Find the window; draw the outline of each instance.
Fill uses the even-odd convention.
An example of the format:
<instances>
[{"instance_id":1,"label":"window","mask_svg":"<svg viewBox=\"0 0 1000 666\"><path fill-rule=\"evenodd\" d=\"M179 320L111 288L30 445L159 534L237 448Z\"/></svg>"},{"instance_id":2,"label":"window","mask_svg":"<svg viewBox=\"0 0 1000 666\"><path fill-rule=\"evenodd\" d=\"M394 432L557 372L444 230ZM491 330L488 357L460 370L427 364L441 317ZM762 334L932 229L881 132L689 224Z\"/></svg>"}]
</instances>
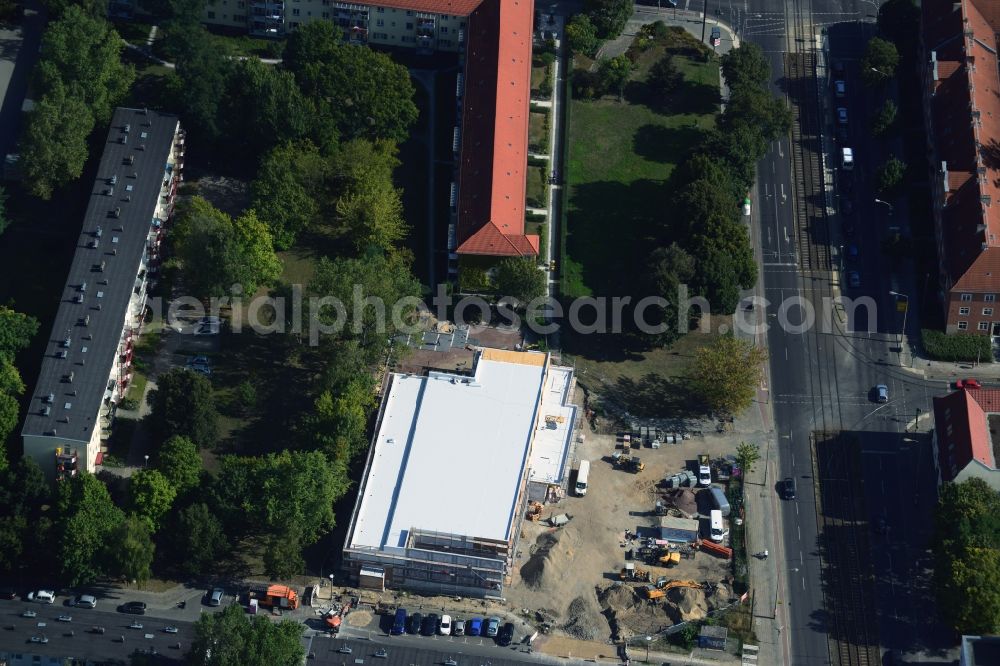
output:
<instances>
[{"instance_id":1,"label":"window","mask_svg":"<svg viewBox=\"0 0 1000 666\"><path fill-rule=\"evenodd\" d=\"M957 325L958 330L967 330L968 326L968 322L966 321L959 321Z\"/></svg>"},{"instance_id":2,"label":"window","mask_svg":"<svg viewBox=\"0 0 1000 666\"><path fill-rule=\"evenodd\" d=\"M238 8L244 8L246 3L245 4L245 0L238 0L237 5Z\"/></svg>"},{"instance_id":3,"label":"window","mask_svg":"<svg viewBox=\"0 0 1000 666\"><path fill-rule=\"evenodd\" d=\"M450 47L452 44L451 40L439 40L439 45L443 47Z\"/></svg>"},{"instance_id":4,"label":"window","mask_svg":"<svg viewBox=\"0 0 1000 666\"><path fill-rule=\"evenodd\" d=\"M214 11L208 11L207 14L207 18L210 19L215 19L216 16Z\"/></svg>"},{"instance_id":5,"label":"window","mask_svg":"<svg viewBox=\"0 0 1000 666\"><path fill-rule=\"evenodd\" d=\"M978 330L982 331L986 331L989 330L989 322L979 322L978 325Z\"/></svg>"},{"instance_id":6,"label":"window","mask_svg":"<svg viewBox=\"0 0 1000 666\"><path fill-rule=\"evenodd\" d=\"M413 11L411 10L407 10L406 13L407 16L413 16Z\"/></svg>"},{"instance_id":7,"label":"window","mask_svg":"<svg viewBox=\"0 0 1000 666\"><path fill-rule=\"evenodd\" d=\"M448 28L444 26L442 26L441 29L441 33L443 34L447 34L448 32Z\"/></svg>"},{"instance_id":8,"label":"window","mask_svg":"<svg viewBox=\"0 0 1000 666\"><path fill-rule=\"evenodd\" d=\"M970 308L968 307L963 307L959 308L959 315L962 316L968 316L970 313Z\"/></svg>"},{"instance_id":9,"label":"window","mask_svg":"<svg viewBox=\"0 0 1000 666\"><path fill-rule=\"evenodd\" d=\"M407 22L406 25L406 29L408 30L412 30L413 28L413 23L411 22Z\"/></svg>"},{"instance_id":10,"label":"window","mask_svg":"<svg viewBox=\"0 0 1000 666\"><path fill-rule=\"evenodd\" d=\"M384 20L382 19L377 19L376 22L376 26L379 27L384 27Z\"/></svg>"},{"instance_id":11,"label":"window","mask_svg":"<svg viewBox=\"0 0 1000 666\"><path fill-rule=\"evenodd\" d=\"M989 308L983 308L982 311L983 316L992 316L993 314L993 308L991 307Z\"/></svg>"},{"instance_id":12,"label":"window","mask_svg":"<svg viewBox=\"0 0 1000 666\"><path fill-rule=\"evenodd\" d=\"M322 18L325 19L329 19L330 17L330 16L329 12L322 12Z\"/></svg>"},{"instance_id":13,"label":"window","mask_svg":"<svg viewBox=\"0 0 1000 666\"><path fill-rule=\"evenodd\" d=\"M385 8L383 7L378 7L377 9L377 13L383 13L385 12Z\"/></svg>"},{"instance_id":14,"label":"window","mask_svg":"<svg viewBox=\"0 0 1000 666\"><path fill-rule=\"evenodd\" d=\"M983 300L984 298L984 302L994 302L995 300L995 294L985 294Z\"/></svg>"},{"instance_id":15,"label":"window","mask_svg":"<svg viewBox=\"0 0 1000 666\"><path fill-rule=\"evenodd\" d=\"M962 294L961 295L961 301L966 302L971 301L972 299L972 294L964 293Z\"/></svg>"},{"instance_id":16,"label":"window","mask_svg":"<svg viewBox=\"0 0 1000 666\"><path fill-rule=\"evenodd\" d=\"M292 15L295 16L299 16L300 14L300 9L296 8L295 7L292 11Z\"/></svg>"},{"instance_id":17,"label":"window","mask_svg":"<svg viewBox=\"0 0 1000 666\"><path fill-rule=\"evenodd\" d=\"M235 22L236 21L243 22L246 20L246 16L243 14L234 14L233 18Z\"/></svg>"}]
</instances>

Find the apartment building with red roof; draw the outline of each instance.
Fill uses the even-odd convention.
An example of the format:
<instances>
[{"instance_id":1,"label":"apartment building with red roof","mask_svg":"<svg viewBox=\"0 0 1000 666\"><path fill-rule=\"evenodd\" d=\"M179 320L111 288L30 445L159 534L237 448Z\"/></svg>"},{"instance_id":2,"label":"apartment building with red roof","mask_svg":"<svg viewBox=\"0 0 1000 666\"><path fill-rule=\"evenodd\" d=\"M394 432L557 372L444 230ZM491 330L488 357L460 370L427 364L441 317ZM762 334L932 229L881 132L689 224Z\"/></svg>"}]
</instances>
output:
<instances>
[{"instance_id":1,"label":"apartment building with red roof","mask_svg":"<svg viewBox=\"0 0 1000 666\"><path fill-rule=\"evenodd\" d=\"M313 20L329 20L342 29L347 42L383 47L459 52L464 56L464 71L456 90L460 113L458 164L447 249L453 266L459 254L491 257L534 256L539 253L539 236L525 233L526 196L531 64L534 14L533 0L375 0L371 2L342 2L331 0L297 0L290 2L267 0L216 0L206 5L203 22L224 27L243 29L258 36L279 36Z\"/></svg>"},{"instance_id":2,"label":"apartment building with red roof","mask_svg":"<svg viewBox=\"0 0 1000 666\"><path fill-rule=\"evenodd\" d=\"M1000 24L1000 3L995 0L923 0L924 112L931 166L931 185L939 263L938 267L947 331L1000 335L1000 306L996 303L1000 288L1000 73L998 55Z\"/></svg>"},{"instance_id":3,"label":"apartment building with red roof","mask_svg":"<svg viewBox=\"0 0 1000 666\"><path fill-rule=\"evenodd\" d=\"M995 436L1000 430L1000 389L961 389L933 400L935 423L933 442L934 459L938 474L938 483L959 482L975 477L982 478L995 490L1000 491L1000 471L997 467L997 460L1000 455L1000 435Z\"/></svg>"}]
</instances>

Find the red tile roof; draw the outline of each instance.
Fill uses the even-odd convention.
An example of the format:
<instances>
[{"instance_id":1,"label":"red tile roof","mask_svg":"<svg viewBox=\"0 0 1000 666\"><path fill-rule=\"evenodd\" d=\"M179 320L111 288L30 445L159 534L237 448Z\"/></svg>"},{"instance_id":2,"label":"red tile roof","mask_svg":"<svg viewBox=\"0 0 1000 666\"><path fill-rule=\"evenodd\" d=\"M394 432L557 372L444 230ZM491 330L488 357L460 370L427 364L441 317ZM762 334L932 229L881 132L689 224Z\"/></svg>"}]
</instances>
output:
<instances>
[{"instance_id":1,"label":"red tile roof","mask_svg":"<svg viewBox=\"0 0 1000 666\"><path fill-rule=\"evenodd\" d=\"M501 256L533 255L538 253L538 237L524 235L531 58L533 25L533 0L483 0L470 16L468 29L458 190L457 253L462 254L481 254Z\"/></svg>"},{"instance_id":2,"label":"red tile roof","mask_svg":"<svg viewBox=\"0 0 1000 666\"><path fill-rule=\"evenodd\" d=\"M997 56L997 34L1000 30L1000 2L993 0L923 0L923 38L929 61L932 54L936 62L930 113L938 163L933 167L947 169L941 224L943 266L955 291L1000 291L1000 187L1000 63Z\"/></svg>"},{"instance_id":3,"label":"red tile roof","mask_svg":"<svg viewBox=\"0 0 1000 666\"><path fill-rule=\"evenodd\" d=\"M1000 411L1000 389L980 389L976 390L958 390L946 396L933 399L938 445L939 467L943 481L952 481L973 459L991 469L996 469L986 414Z\"/></svg>"},{"instance_id":4,"label":"red tile roof","mask_svg":"<svg viewBox=\"0 0 1000 666\"><path fill-rule=\"evenodd\" d=\"M472 13L482 0L378 0L377 6L421 12L460 16L467 16Z\"/></svg>"}]
</instances>

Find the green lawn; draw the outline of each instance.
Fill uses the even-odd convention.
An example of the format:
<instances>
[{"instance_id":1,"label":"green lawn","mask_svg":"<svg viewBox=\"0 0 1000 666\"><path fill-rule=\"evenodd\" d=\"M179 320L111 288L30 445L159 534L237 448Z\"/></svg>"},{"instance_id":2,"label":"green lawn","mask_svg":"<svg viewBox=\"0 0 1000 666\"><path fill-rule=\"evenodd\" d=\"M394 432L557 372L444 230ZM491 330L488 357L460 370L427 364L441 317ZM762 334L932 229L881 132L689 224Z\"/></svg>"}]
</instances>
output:
<instances>
[{"instance_id":1,"label":"green lawn","mask_svg":"<svg viewBox=\"0 0 1000 666\"><path fill-rule=\"evenodd\" d=\"M654 226L670 209L663 184L677 163L700 142L704 130L712 127L717 109L719 75L717 62L700 62L678 55L674 58L686 80L665 113L641 102L642 74L663 51L659 48L643 54L624 103L610 97L594 101L572 100L569 117L569 155L567 169L569 190L562 270L562 293L568 297L617 292L632 281L631 267L646 254Z\"/></svg>"},{"instance_id":2,"label":"green lawn","mask_svg":"<svg viewBox=\"0 0 1000 666\"><path fill-rule=\"evenodd\" d=\"M526 200L529 207L538 208L543 208L547 205L546 190L547 173L545 167L535 166L529 166L527 169L527 189Z\"/></svg>"},{"instance_id":3,"label":"green lawn","mask_svg":"<svg viewBox=\"0 0 1000 666\"><path fill-rule=\"evenodd\" d=\"M541 154L549 154L548 139L549 130L548 121L548 115L543 113L534 112L530 113L529 124L529 145L531 152L537 152Z\"/></svg>"}]
</instances>

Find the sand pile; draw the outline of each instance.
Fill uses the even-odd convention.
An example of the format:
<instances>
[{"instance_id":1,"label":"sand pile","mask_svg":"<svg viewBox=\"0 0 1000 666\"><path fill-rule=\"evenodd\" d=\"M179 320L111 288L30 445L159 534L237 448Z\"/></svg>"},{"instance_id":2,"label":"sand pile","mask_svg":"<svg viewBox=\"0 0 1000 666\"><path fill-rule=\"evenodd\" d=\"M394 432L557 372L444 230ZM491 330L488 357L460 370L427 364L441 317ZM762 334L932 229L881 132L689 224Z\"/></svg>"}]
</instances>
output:
<instances>
[{"instance_id":1,"label":"sand pile","mask_svg":"<svg viewBox=\"0 0 1000 666\"><path fill-rule=\"evenodd\" d=\"M566 579L573 577L573 560L575 553L574 538L561 530L541 533L531 548L529 558L521 568L520 573L522 579L527 586L536 589L544 587L552 591L563 586Z\"/></svg>"},{"instance_id":2,"label":"sand pile","mask_svg":"<svg viewBox=\"0 0 1000 666\"><path fill-rule=\"evenodd\" d=\"M675 622L682 622L702 619L707 616L709 605L704 591L700 589L686 588L674 588L667 593L667 601L664 605L666 611Z\"/></svg>"},{"instance_id":3,"label":"sand pile","mask_svg":"<svg viewBox=\"0 0 1000 666\"><path fill-rule=\"evenodd\" d=\"M594 621L597 614L594 602L580 596L574 599L567 608L566 614L567 620L562 627L570 636L584 640L596 640L603 631L603 627L597 626Z\"/></svg>"},{"instance_id":4,"label":"sand pile","mask_svg":"<svg viewBox=\"0 0 1000 666\"><path fill-rule=\"evenodd\" d=\"M687 488L681 488L669 491L666 495L667 501L674 507L689 517L698 513L696 498L694 490Z\"/></svg>"}]
</instances>

